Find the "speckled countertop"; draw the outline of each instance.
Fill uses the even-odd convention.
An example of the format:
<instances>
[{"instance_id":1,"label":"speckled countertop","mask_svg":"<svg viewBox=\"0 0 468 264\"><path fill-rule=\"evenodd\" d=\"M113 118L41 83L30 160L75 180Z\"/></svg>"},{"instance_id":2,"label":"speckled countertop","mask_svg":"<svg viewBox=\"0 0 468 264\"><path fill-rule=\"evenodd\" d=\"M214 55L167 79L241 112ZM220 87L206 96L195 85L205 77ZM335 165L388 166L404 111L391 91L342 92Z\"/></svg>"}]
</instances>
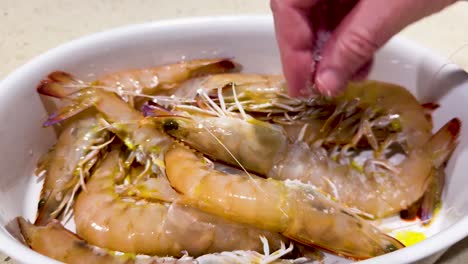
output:
<instances>
[{"instance_id":1,"label":"speckled countertop","mask_svg":"<svg viewBox=\"0 0 468 264\"><path fill-rule=\"evenodd\" d=\"M47 50L72 39L118 26L170 18L193 16L246 14L262 14L270 12L268 0L122 0L102 0L98 1L88 0L0 0L0 80L15 69L34 57ZM449 57L451 61L468 70L468 2L460 2L440 13L423 20L405 29L401 34L433 50L442 56ZM454 246L442 256L438 263L446 263L455 264L468 263L468 238ZM0 263L11 263L6 256L0 253Z\"/></svg>"}]
</instances>

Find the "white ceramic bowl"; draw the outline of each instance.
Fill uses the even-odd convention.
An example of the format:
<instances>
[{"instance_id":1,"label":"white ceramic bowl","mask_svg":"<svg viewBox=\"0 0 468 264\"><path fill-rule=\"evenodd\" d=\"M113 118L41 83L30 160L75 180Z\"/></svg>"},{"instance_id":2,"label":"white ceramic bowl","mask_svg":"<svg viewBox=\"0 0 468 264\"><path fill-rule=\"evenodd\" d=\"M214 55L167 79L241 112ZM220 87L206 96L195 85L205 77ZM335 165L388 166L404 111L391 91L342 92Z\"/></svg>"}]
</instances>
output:
<instances>
[{"instance_id":1,"label":"white ceramic bowl","mask_svg":"<svg viewBox=\"0 0 468 264\"><path fill-rule=\"evenodd\" d=\"M281 73L279 59L271 17L241 16L237 17L219 17L186 19L131 26L89 36L56 48L36 58L7 77L0 85L0 157L0 250L19 262L40 264L56 262L31 250L16 240L11 234L11 220L18 216L34 217L40 187L31 175L37 160L55 141L54 132L41 126L47 115L35 88L39 81L52 70L64 70L83 78L92 79L93 75L120 69L148 66L173 62L183 59L223 56L232 57L245 66L245 71L264 73ZM458 117L468 125L468 113L465 109L468 101L468 74L452 65L442 67L446 62L424 49L399 38L394 38L378 54L371 77L376 79L394 82L406 86L424 102L437 101L443 106L434 113L435 129L453 117ZM465 190L468 180L465 174L468 169L468 155L468 139L463 126L460 144L447 167L448 178L444 194L443 209L429 233L434 234L425 241L389 254L365 261L362 263L405 263L419 261L432 262L450 246L468 235L468 194Z\"/></svg>"}]
</instances>

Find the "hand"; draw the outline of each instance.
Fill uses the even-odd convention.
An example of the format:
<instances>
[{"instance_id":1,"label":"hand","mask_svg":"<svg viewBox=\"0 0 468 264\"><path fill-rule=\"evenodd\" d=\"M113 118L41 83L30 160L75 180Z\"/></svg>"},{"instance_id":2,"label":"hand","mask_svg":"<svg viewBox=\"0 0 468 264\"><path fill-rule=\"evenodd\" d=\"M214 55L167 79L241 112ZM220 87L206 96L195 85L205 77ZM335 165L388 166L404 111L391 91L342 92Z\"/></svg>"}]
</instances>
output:
<instances>
[{"instance_id":1,"label":"hand","mask_svg":"<svg viewBox=\"0 0 468 264\"><path fill-rule=\"evenodd\" d=\"M321 94L334 95L341 91L349 80L358 80L366 77L370 69L375 52L392 37L408 25L418 20L443 9L457 0L270 0L275 23L276 36L280 50L284 74L288 84L290 96L307 96L313 93L312 87Z\"/></svg>"}]
</instances>

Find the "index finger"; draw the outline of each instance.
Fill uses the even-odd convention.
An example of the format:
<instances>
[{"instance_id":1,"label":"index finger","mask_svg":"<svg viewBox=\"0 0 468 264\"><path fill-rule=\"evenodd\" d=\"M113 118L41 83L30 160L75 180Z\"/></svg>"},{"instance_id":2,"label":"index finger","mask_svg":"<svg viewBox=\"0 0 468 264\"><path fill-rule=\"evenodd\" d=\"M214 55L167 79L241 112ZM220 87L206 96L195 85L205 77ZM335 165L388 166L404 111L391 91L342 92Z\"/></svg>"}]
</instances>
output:
<instances>
[{"instance_id":1,"label":"index finger","mask_svg":"<svg viewBox=\"0 0 468 264\"><path fill-rule=\"evenodd\" d=\"M314 48L314 32L312 22L310 18L311 11L315 5L320 0L271 0L271 7L274 18L275 31L278 44L280 51L281 60L283 68L283 72L288 83L288 88L290 96L306 96L312 92L307 90L307 85L311 85L312 76L315 69L312 51Z\"/></svg>"}]
</instances>

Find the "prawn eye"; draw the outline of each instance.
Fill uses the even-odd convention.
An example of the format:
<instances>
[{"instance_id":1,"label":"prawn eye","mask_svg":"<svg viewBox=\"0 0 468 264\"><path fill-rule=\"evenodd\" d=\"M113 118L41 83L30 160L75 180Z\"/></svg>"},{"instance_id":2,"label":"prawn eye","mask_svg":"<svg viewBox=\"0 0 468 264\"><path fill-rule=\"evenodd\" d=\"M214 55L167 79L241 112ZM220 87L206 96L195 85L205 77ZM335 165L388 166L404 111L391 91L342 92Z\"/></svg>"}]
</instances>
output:
<instances>
[{"instance_id":1,"label":"prawn eye","mask_svg":"<svg viewBox=\"0 0 468 264\"><path fill-rule=\"evenodd\" d=\"M167 119L169 120L164 121L163 126L164 131L169 131L178 130L179 126L177 122L176 121L172 119Z\"/></svg>"}]
</instances>

